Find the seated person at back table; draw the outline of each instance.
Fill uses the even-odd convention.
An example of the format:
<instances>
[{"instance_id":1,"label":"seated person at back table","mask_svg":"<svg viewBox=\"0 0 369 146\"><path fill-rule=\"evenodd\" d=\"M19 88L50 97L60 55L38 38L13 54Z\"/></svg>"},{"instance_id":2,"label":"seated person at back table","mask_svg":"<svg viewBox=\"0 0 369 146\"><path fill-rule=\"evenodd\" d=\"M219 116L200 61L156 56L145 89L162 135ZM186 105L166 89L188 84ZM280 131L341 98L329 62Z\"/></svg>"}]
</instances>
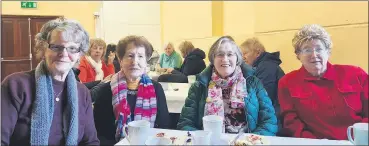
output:
<instances>
[{"instance_id":1,"label":"seated person at back table","mask_svg":"<svg viewBox=\"0 0 369 146\"><path fill-rule=\"evenodd\" d=\"M176 74L182 74L186 76L199 74L202 71L206 68L206 65L203 59L205 59L205 52L202 50L198 48L195 48L192 43L188 41L184 41L179 45L179 49L181 52L182 56L184 59L184 61L181 67L179 68L175 68L173 69L171 68L166 71L167 73Z\"/></svg>"},{"instance_id":2,"label":"seated person at back table","mask_svg":"<svg viewBox=\"0 0 369 146\"><path fill-rule=\"evenodd\" d=\"M170 120L165 95L162 86L157 82L151 80L146 74L147 60L151 55L153 50L150 43L143 37L137 36L127 36L119 41L117 45L117 55L121 65L121 71L113 75L110 82L99 84L93 88L96 98L94 105L94 116L98 138L100 139L101 145L113 145L126 136L123 133L123 126L132 121L139 120L148 120L151 124L151 128L170 128Z\"/></svg>"},{"instance_id":3,"label":"seated person at back table","mask_svg":"<svg viewBox=\"0 0 369 146\"><path fill-rule=\"evenodd\" d=\"M110 54L108 61L108 64L105 64L105 62L103 59L106 52L106 44L102 39L96 38L90 40L90 47L87 53L84 57L81 57L81 58L78 69L80 70L79 78L83 83L88 82L102 80L109 75L113 74L115 73L115 69L113 63L115 57L115 53L109 52Z\"/></svg>"},{"instance_id":4,"label":"seated person at back table","mask_svg":"<svg viewBox=\"0 0 369 146\"><path fill-rule=\"evenodd\" d=\"M347 128L355 123L362 122L368 123L368 74L362 69L356 66L331 64L328 60L330 56L332 47L331 39L327 31L322 27L315 24L303 26L295 35L292 42L298 59L302 64L300 69L290 72L280 79L279 83L278 96L280 105L284 131L290 136L296 137L325 139L343 140L347 140Z\"/></svg>"},{"instance_id":5,"label":"seated person at back table","mask_svg":"<svg viewBox=\"0 0 369 146\"><path fill-rule=\"evenodd\" d=\"M173 44L169 42L165 46L164 44L164 49L165 53L161 54L157 65L156 70L160 72L165 72L169 69L180 68L182 64L182 59L179 53L177 53L174 49Z\"/></svg>"},{"instance_id":6,"label":"seated person at back table","mask_svg":"<svg viewBox=\"0 0 369 146\"><path fill-rule=\"evenodd\" d=\"M224 117L224 125L225 129L222 129L227 133L238 133L240 129L244 129L244 132L262 135L275 136L278 130L276 115L270 99L260 80L254 75L252 68L243 62L240 50L232 38L228 36L223 36L216 41L211 47L208 54L208 58L211 63L204 71L199 74L197 79L190 88L181 113L177 128L183 130L198 130L203 129L202 117L209 115L216 115Z\"/></svg>"},{"instance_id":7,"label":"seated person at back table","mask_svg":"<svg viewBox=\"0 0 369 146\"><path fill-rule=\"evenodd\" d=\"M243 42L240 47L242 51L244 60L246 64L252 66L255 71L255 76L259 78L262 82L268 94L271 99L276 112L276 116L279 117L279 106L277 94L278 90L278 83L279 79L283 77L285 73L284 72L279 65L283 62L280 59L280 51L271 53L265 51L264 45L256 38L251 38ZM280 120L278 117L278 124L281 128Z\"/></svg>"}]
</instances>

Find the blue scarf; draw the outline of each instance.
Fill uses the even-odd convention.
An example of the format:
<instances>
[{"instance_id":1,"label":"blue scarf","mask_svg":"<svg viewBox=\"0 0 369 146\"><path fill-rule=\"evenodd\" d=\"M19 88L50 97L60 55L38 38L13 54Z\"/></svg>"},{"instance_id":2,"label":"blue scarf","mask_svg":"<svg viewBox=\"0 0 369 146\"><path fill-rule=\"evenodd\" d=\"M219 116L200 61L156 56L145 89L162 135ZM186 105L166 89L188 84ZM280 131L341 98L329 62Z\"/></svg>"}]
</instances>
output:
<instances>
[{"instance_id":1,"label":"blue scarf","mask_svg":"<svg viewBox=\"0 0 369 146\"><path fill-rule=\"evenodd\" d=\"M48 145L50 130L52 124L54 109L54 103L55 99L54 94L52 80L51 76L48 73L45 61L41 61L36 68L35 74L36 84L36 95L32 110L31 121L31 130L30 145ZM66 108L63 113L63 119L66 118L69 123L64 123L64 135L66 139L65 145L78 145L78 94L76 81L75 76L72 70L70 70L66 78L67 90L67 104Z\"/></svg>"}]
</instances>

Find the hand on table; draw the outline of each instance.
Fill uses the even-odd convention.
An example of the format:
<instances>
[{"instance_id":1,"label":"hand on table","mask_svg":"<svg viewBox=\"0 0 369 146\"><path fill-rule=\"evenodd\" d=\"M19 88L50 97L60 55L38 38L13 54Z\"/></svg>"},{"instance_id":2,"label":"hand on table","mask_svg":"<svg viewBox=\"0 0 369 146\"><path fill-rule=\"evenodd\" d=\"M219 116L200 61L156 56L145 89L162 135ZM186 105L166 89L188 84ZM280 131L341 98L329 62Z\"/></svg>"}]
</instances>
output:
<instances>
[{"instance_id":1,"label":"hand on table","mask_svg":"<svg viewBox=\"0 0 369 146\"><path fill-rule=\"evenodd\" d=\"M174 69L172 68L168 68L166 71L166 73L171 74Z\"/></svg>"}]
</instances>

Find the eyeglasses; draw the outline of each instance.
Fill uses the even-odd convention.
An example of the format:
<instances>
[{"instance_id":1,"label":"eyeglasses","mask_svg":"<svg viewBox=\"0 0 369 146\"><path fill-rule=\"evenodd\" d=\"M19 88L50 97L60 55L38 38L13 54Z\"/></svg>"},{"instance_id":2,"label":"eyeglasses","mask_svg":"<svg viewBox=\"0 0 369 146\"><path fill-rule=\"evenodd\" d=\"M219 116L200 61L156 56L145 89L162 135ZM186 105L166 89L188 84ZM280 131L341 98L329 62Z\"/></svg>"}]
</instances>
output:
<instances>
[{"instance_id":1,"label":"eyeglasses","mask_svg":"<svg viewBox=\"0 0 369 146\"><path fill-rule=\"evenodd\" d=\"M325 50L327 49L317 48L313 49L309 48L306 48L301 50L297 53L300 53L304 55L310 55L314 52L317 54L321 54L327 51Z\"/></svg>"},{"instance_id":2,"label":"eyeglasses","mask_svg":"<svg viewBox=\"0 0 369 146\"><path fill-rule=\"evenodd\" d=\"M74 54L74 53L78 53L80 52L80 48L74 47L73 46L69 47L65 47L62 45L49 44L49 49L55 52L62 52L65 48L67 51L68 52Z\"/></svg>"}]
</instances>

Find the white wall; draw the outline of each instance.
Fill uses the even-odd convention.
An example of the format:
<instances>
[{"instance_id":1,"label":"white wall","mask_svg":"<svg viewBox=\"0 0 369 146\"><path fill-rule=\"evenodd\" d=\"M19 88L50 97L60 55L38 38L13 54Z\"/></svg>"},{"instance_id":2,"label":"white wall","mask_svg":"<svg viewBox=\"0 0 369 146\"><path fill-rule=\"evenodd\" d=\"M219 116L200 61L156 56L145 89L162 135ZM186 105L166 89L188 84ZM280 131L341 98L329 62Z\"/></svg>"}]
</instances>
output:
<instances>
[{"instance_id":1,"label":"white wall","mask_svg":"<svg viewBox=\"0 0 369 146\"><path fill-rule=\"evenodd\" d=\"M103 1L102 4L102 16L100 17L102 22L102 29L103 34L101 35L107 43L113 43L118 44L119 39L123 38L128 35L140 35L146 37L152 44L155 49L160 48L161 46L161 41L160 12L160 2L158 1L121 1Z\"/></svg>"}]
</instances>

